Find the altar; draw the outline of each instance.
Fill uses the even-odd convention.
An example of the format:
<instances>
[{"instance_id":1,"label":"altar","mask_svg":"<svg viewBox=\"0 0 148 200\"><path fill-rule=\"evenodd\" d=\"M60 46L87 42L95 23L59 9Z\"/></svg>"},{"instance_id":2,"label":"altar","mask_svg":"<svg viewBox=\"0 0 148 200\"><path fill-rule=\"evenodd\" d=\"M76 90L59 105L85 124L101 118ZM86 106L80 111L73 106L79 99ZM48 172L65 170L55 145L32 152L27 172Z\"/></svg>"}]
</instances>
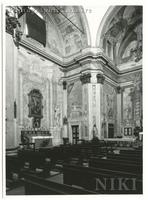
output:
<instances>
[{"instance_id":1,"label":"altar","mask_svg":"<svg viewBox=\"0 0 148 200\"><path fill-rule=\"evenodd\" d=\"M48 146L52 146L52 142L53 136L32 136L32 143L35 143L35 148L37 148L41 147L41 143L44 141L46 141L48 144Z\"/></svg>"},{"instance_id":2,"label":"altar","mask_svg":"<svg viewBox=\"0 0 148 200\"><path fill-rule=\"evenodd\" d=\"M21 141L23 144L26 143L33 143L35 144L35 148L37 149L42 146L52 146L53 144L53 137L50 132L51 131L43 130L36 130L38 131L32 130L24 130L22 131L21 132Z\"/></svg>"}]
</instances>

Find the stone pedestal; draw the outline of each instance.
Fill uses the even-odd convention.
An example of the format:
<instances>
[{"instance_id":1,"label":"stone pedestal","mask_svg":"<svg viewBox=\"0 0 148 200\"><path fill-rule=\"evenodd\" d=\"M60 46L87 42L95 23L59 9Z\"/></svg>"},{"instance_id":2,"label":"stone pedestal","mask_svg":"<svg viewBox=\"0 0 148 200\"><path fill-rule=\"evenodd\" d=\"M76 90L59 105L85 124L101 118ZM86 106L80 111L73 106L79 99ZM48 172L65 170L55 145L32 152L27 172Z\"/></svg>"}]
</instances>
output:
<instances>
[{"instance_id":1,"label":"stone pedestal","mask_svg":"<svg viewBox=\"0 0 148 200\"><path fill-rule=\"evenodd\" d=\"M61 127L51 127L50 130L51 134L53 137L53 138L52 142L53 146L57 146L61 144L62 144L62 136L61 138L62 134Z\"/></svg>"}]
</instances>

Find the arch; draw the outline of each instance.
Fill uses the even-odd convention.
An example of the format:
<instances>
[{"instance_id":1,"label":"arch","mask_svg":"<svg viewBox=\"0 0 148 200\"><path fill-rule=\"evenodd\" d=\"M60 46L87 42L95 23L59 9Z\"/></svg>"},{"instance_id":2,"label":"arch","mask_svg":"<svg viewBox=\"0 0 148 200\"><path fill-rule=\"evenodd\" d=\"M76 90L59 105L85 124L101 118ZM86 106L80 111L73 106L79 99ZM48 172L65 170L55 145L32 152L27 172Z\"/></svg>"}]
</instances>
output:
<instances>
[{"instance_id":1,"label":"arch","mask_svg":"<svg viewBox=\"0 0 148 200\"><path fill-rule=\"evenodd\" d=\"M96 41L96 46L102 47L103 49L103 40L102 35L106 30L112 19L114 17L121 7L122 6L115 6L117 7L113 6L110 6L104 16L100 24L97 32Z\"/></svg>"},{"instance_id":2,"label":"arch","mask_svg":"<svg viewBox=\"0 0 148 200\"><path fill-rule=\"evenodd\" d=\"M91 36L90 29L86 14L85 12L80 12L80 15L83 21L83 23L85 27L86 31L87 41L88 46L91 46L92 45ZM84 9L82 8L84 7L80 6L81 9Z\"/></svg>"}]
</instances>

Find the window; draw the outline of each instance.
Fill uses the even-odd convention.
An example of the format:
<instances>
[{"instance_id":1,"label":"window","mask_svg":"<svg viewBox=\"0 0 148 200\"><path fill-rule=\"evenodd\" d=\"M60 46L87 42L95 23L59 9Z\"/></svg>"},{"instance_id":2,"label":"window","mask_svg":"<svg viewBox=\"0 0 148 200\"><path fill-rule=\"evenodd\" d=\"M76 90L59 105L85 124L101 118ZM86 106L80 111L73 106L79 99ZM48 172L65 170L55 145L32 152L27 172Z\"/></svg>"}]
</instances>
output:
<instances>
[{"instance_id":1,"label":"window","mask_svg":"<svg viewBox=\"0 0 148 200\"><path fill-rule=\"evenodd\" d=\"M46 25L44 19L43 21L43 16L35 9L33 7L29 7L30 11L26 12L26 31L25 29L27 37L30 37L39 42L45 46L46 44Z\"/></svg>"},{"instance_id":2,"label":"window","mask_svg":"<svg viewBox=\"0 0 148 200\"><path fill-rule=\"evenodd\" d=\"M29 7L30 11L31 10L42 19L43 19L43 17L37 10L32 7Z\"/></svg>"},{"instance_id":3,"label":"window","mask_svg":"<svg viewBox=\"0 0 148 200\"><path fill-rule=\"evenodd\" d=\"M131 127L128 127L124 128L124 135L127 136L131 136L132 134L132 128Z\"/></svg>"}]
</instances>

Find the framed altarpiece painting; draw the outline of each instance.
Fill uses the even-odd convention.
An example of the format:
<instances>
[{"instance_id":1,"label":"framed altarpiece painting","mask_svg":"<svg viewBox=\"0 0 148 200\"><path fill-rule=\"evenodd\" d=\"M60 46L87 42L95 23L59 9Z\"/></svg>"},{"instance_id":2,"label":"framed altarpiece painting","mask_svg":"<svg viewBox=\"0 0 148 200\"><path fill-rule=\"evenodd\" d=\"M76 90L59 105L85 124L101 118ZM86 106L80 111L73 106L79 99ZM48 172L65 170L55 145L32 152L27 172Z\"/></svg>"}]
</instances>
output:
<instances>
[{"instance_id":1,"label":"framed altarpiece painting","mask_svg":"<svg viewBox=\"0 0 148 200\"><path fill-rule=\"evenodd\" d=\"M36 123L38 122L38 128L40 125L40 121L43 117L43 107L42 103L43 105L42 101L43 99L42 95L39 90L35 89L34 89L28 94L29 100L28 108L29 106L29 112L28 117L33 117L33 127L36 127Z\"/></svg>"}]
</instances>

